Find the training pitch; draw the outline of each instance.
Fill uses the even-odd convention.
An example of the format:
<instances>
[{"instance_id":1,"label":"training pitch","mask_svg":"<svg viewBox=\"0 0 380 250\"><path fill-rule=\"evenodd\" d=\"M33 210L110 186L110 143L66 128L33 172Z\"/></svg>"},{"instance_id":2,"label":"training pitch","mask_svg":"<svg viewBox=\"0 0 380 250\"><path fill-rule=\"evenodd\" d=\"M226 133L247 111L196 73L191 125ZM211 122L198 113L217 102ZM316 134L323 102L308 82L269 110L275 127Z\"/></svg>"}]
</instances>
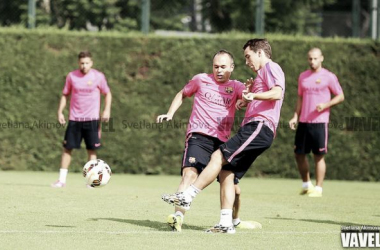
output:
<instances>
[{"instance_id":1,"label":"training pitch","mask_svg":"<svg viewBox=\"0 0 380 250\"><path fill-rule=\"evenodd\" d=\"M325 180L323 198L311 198L298 196L301 180L243 178L240 185L242 189L242 202L240 216L241 220L256 220L264 226L261 230L239 230L233 235L220 234L216 235L203 233L205 229L219 222L219 188L216 182L203 191L195 200L185 218L185 224L181 233L172 233L166 225L166 216L173 212L173 207L163 202L160 197L162 193L175 192L180 180L180 176L154 176L114 174L106 187L98 189L86 189L81 173L69 173L66 189L52 189L49 185L57 179L59 173L33 172L0 172L0 249L158 249L338 249L342 249L340 234L342 226L380 225L380 183L333 181Z\"/></svg>"}]
</instances>

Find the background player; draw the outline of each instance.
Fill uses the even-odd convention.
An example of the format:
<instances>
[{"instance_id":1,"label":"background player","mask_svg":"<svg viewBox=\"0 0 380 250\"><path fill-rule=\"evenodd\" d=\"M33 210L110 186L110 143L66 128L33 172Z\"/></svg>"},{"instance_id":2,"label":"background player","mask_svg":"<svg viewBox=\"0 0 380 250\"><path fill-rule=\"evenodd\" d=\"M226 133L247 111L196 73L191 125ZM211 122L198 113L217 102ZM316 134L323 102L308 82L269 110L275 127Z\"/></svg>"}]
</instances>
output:
<instances>
[{"instance_id":1,"label":"background player","mask_svg":"<svg viewBox=\"0 0 380 250\"><path fill-rule=\"evenodd\" d=\"M73 148L80 148L82 139L84 139L86 146L89 161L97 158L96 151L101 146L100 139L100 95L103 94L105 102L104 109L101 117L103 121L108 122L110 118L112 96L104 74L92 68L93 64L91 52L84 51L79 53L78 57L79 69L71 72L67 75L58 110L58 121L62 124L67 123L63 114L67 101L67 97L71 95L70 102L70 107L69 122L67 127L63 144L63 151L61 159L61 166L58 180L54 183L50 185L55 188L65 187L68 170L71 160L71 156Z\"/></svg>"},{"instance_id":2,"label":"background player","mask_svg":"<svg viewBox=\"0 0 380 250\"><path fill-rule=\"evenodd\" d=\"M303 182L300 194L303 195L307 194L310 197L321 197L323 181L325 176L326 166L324 156L327 152L328 134L328 127L330 111L330 107L344 101L344 95L336 75L321 66L324 59L322 52L319 48L312 48L308 53L308 60L310 69L301 73L298 80L298 95L296 107L293 118L288 122L291 129L295 130L297 122L299 121L296 132L294 149L296 162ZM310 180L309 164L306 155L311 151L313 152L314 158L316 177L316 184L315 189ZM331 100L331 93L335 95Z\"/></svg>"}]
</instances>

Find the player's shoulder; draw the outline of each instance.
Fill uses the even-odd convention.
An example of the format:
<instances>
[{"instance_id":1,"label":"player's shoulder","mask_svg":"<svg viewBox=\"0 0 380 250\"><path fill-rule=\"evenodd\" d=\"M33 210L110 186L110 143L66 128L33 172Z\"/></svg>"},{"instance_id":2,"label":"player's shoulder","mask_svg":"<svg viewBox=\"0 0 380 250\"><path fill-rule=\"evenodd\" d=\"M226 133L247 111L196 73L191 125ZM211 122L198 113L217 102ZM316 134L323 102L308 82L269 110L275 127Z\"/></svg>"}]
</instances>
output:
<instances>
[{"instance_id":1,"label":"player's shoulder","mask_svg":"<svg viewBox=\"0 0 380 250\"><path fill-rule=\"evenodd\" d=\"M200 73L195 75L192 77L192 80L204 80L208 78L209 78L208 74L204 73Z\"/></svg>"},{"instance_id":2,"label":"player's shoulder","mask_svg":"<svg viewBox=\"0 0 380 250\"><path fill-rule=\"evenodd\" d=\"M325 68L322 68L321 71L321 73L329 77L337 78L336 77L335 73L334 73L331 71Z\"/></svg>"},{"instance_id":3,"label":"player's shoulder","mask_svg":"<svg viewBox=\"0 0 380 250\"><path fill-rule=\"evenodd\" d=\"M332 83L333 82L337 82L338 80L337 76L332 72L325 68L322 68L319 73L319 77L326 79L327 81Z\"/></svg>"},{"instance_id":4,"label":"player's shoulder","mask_svg":"<svg viewBox=\"0 0 380 250\"><path fill-rule=\"evenodd\" d=\"M244 87L245 86L244 83L241 82L237 80L231 79L230 79L228 83L236 87Z\"/></svg>"},{"instance_id":5,"label":"player's shoulder","mask_svg":"<svg viewBox=\"0 0 380 250\"><path fill-rule=\"evenodd\" d=\"M91 69L91 73L92 73L97 76L101 77L105 77L104 73L96 69Z\"/></svg>"},{"instance_id":6,"label":"player's shoulder","mask_svg":"<svg viewBox=\"0 0 380 250\"><path fill-rule=\"evenodd\" d=\"M310 69L306 70L300 73L299 78L303 78L310 75L312 73Z\"/></svg>"}]
</instances>

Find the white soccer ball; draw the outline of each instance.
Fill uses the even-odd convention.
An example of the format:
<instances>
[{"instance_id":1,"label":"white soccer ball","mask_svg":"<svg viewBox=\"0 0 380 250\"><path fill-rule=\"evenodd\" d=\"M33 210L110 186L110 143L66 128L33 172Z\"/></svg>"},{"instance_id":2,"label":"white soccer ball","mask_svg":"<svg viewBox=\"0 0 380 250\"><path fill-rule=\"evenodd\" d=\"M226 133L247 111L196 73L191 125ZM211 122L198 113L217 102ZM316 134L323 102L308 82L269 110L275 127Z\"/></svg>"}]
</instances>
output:
<instances>
[{"instance_id":1,"label":"white soccer ball","mask_svg":"<svg viewBox=\"0 0 380 250\"><path fill-rule=\"evenodd\" d=\"M111 177L112 173L110 166L104 161L100 159L95 159L97 160L91 160L86 163L83 168L83 175L85 179L86 184L92 187L102 187L106 185L109 181Z\"/></svg>"}]
</instances>

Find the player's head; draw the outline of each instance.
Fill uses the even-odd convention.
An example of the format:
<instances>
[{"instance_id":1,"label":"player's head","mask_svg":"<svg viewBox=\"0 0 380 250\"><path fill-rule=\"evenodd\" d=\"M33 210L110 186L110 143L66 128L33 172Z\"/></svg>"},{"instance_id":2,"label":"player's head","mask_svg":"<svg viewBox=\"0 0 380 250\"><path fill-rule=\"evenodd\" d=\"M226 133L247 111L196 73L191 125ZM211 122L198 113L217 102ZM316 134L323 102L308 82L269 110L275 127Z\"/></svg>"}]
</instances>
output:
<instances>
[{"instance_id":1,"label":"player's head","mask_svg":"<svg viewBox=\"0 0 380 250\"><path fill-rule=\"evenodd\" d=\"M244 55L246 59L246 65L250 67L252 70L257 72L259 70L270 60L272 56L272 52L271 47L269 43L266 39L249 39L243 47L244 53Z\"/></svg>"},{"instance_id":2,"label":"player's head","mask_svg":"<svg viewBox=\"0 0 380 250\"><path fill-rule=\"evenodd\" d=\"M215 80L219 83L223 83L227 82L230 78L231 74L234 69L234 60L233 55L229 52L225 50L220 50L214 55L213 60L213 73Z\"/></svg>"},{"instance_id":3,"label":"player's head","mask_svg":"<svg viewBox=\"0 0 380 250\"><path fill-rule=\"evenodd\" d=\"M322 63L324 59L322 52L319 48L312 48L308 53L308 62L311 70L315 72L320 70L322 67Z\"/></svg>"},{"instance_id":4,"label":"player's head","mask_svg":"<svg viewBox=\"0 0 380 250\"><path fill-rule=\"evenodd\" d=\"M79 67L80 71L84 74L86 74L89 72L93 65L92 56L90 52L88 51L83 51L78 54L78 59Z\"/></svg>"}]
</instances>

